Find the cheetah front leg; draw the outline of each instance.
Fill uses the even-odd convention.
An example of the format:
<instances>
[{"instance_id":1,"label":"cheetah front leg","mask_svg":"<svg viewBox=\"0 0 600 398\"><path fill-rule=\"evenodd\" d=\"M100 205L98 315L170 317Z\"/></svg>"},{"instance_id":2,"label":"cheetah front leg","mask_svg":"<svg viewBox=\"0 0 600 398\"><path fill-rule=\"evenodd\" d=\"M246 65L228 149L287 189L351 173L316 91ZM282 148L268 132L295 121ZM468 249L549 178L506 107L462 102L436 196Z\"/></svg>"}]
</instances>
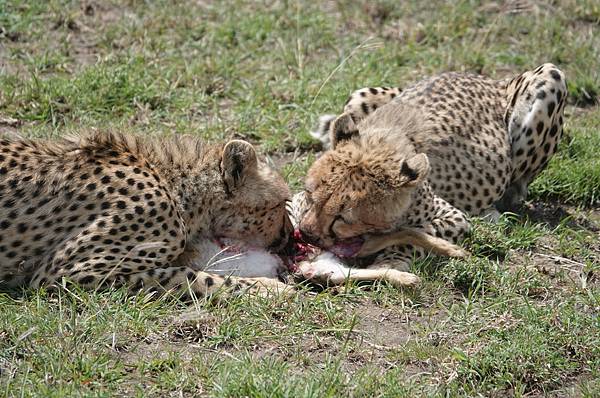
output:
<instances>
[{"instance_id":1,"label":"cheetah front leg","mask_svg":"<svg viewBox=\"0 0 600 398\"><path fill-rule=\"evenodd\" d=\"M221 293L227 295L234 293L241 293L264 294L288 292L293 288L273 278L245 278L229 276L225 276L194 270L190 267L180 266L154 270L149 270L129 275L126 280L131 292L146 291L153 291L157 290L162 293L169 293L182 296L209 297Z\"/></svg>"},{"instance_id":2,"label":"cheetah front leg","mask_svg":"<svg viewBox=\"0 0 600 398\"><path fill-rule=\"evenodd\" d=\"M432 199L433 207L433 215L431 220L425 221L419 226L402 229L388 240L383 239L380 243L375 241L374 248L392 243L402 243L388 246L379 252L374 261L368 268L372 269L386 269L391 268L402 271L408 271L411 263L416 259L423 258L429 253L452 257L464 258L469 255L467 251L455 245L461 239L470 231L470 224L465 214L442 199L434 195Z\"/></svg>"},{"instance_id":3,"label":"cheetah front leg","mask_svg":"<svg viewBox=\"0 0 600 398\"><path fill-rule=\"evenodd\" d=\"M104 262L89 260L84 263L75 263L67 265L70 270L52 274L48 274L43 268L34 276L32 286L36 288L41 286L56 287L64 277L75 282L79 285L90 290L112 286L127 286L131 294L143 291L157 291L161 293L171 293L178 296L188 297L192 294L197 297L208 297L218 293L228 294L245 292L262 294L282 292L292 290L289 286L271 278L252 278L230 277L195 270L186 266L176 266L160 268L149 268L143 271L132 271L132 264L124 263L117 264L111 268L106 268Z\"/></svg>"},{"instance_id":4,"label":"cheetah front leg","mask_svg":"<svg viewBox=\"0 0 600 398\"><path fill-rule=\"evenodd\" d=\"M420 281L419 277L412 273L399 271L392 268L369 269L353 268L346 266L341 259L330 252L323 252L315 258L310 261L304 261L299 264L299 269L303 277L315 282L321 283L325 285L342 285L349 281L385 281L398 288L416 286Z\"/></svg>"},{"instance_id":5,"label":"cheetah front leg","mask_svg":"<svg viewBox=\"0 0 600 398\"><path fill-rule=\"evenodd\" d=\"M445 240L428 234L416 229L403 227L396 231L385 235L369 236L365 241L358 255L360 257L365 257L376 253L390 246L399 245L411 245L419 247L441 256L464 258L469 254L466 251L458 246Z\"/></svg>"}]
</instances>

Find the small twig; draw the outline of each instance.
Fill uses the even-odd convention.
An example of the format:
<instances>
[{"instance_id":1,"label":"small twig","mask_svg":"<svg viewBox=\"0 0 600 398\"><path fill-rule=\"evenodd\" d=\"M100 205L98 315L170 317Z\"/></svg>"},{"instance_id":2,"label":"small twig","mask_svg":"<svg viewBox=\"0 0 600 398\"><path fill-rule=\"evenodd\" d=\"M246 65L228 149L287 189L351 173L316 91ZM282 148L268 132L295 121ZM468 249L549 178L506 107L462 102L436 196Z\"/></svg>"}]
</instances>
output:
<instances>
[{"instance_id":1,"label":"small twig","mask_svg":"<svg viewBox=\"0 0 600 398\"><path fill-rule=\"evenodd\" d=\"M547 258L558 262L562 262L571 264L576 265L581 267L585 267L585 264L559 256L543 254L541 253L534 253L534 255ZM562 268L567 269L571 271L573 271L573 269L571 268L562 266ZM562 265L558 264L556 264L560 266Z\"/></svg>"},{"instance_id":2,"label":"small twig","mask_svg":"<svg viewBox=\"0 0 600 398\"><path fill-rule=\"evenodd\" d=\"M585 264L568 259L560 256L548 255L540 253L534 253L535 255L546 258L550 259L556 262L554 265L575 274L579 278L581 285L581 289L587 289L587 284L588 278L591 274L586 275L584 271ZM561 261L565 263L580 267L580 269L575 269L566 265L560 264Z\"/></svg>"},{"instance_id":3,"label":"small twig","mask_svg":"<svg viewBox=\"0 0 600 398\"><path fill-rule=\"evenodd\" d=\"M204 351L210 352L215 354L222 355L229 357L229 358L234 360L237 362L242 362L242 360L236 357L232 354L226 351L209 348L203 346L198 344L188 344L187 346L203 350Z\"/></svg>"},{"instance_id":4,"label":"small twig","mask_svg":"<svg viewBox=\"0 0 600 398\"><path fill-rule=\"evenodd\" d=\"M371 347L376 349L386 351L390 351L396 349L397 349L397 347L393 347L376 344L364 339L363 338L362 342Z\"/></svg>"},{"instance_id":5,"label":"small twig","mask_svg":"<svg viewBox=\"0 0 600 398\"><path fill-rule=\"evenodd\" d=\"M360 342L365 344L373 348L384 351L400 350L403 347L399 346L389 346L377 344L369 341L364 338L368 335L365 331L355 329L350 331L353 334L355 334L361 337Z\"/></svg>"}]
</instances>

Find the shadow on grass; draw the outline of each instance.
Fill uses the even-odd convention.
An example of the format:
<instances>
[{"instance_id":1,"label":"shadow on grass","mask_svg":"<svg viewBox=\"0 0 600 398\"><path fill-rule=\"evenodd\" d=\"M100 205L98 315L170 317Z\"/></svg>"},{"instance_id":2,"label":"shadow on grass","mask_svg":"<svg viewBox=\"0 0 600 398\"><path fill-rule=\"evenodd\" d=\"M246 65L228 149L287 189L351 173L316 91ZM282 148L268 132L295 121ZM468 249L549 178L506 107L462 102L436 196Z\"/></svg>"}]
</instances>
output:
<instances>
[{"instance_id":1,"label":"shadow on grass","mask_svg":"<svg viewBox=\"0 0 600 398\"><path fill-rule=\"evenodd\" d=\"M600 227L590 219L577 215L572 206L569 206L556 199L551 199L544 201L535 201L529 206L523 206L517 211L521 218L530 220L535 223L542 223L554 228L561 226L565 226L574 229L579 230L583 229L592 232L596 232L600 231ZM596 207L592 206L587 209L600 214L600 207Z\"/></svg>"}]
</instances>

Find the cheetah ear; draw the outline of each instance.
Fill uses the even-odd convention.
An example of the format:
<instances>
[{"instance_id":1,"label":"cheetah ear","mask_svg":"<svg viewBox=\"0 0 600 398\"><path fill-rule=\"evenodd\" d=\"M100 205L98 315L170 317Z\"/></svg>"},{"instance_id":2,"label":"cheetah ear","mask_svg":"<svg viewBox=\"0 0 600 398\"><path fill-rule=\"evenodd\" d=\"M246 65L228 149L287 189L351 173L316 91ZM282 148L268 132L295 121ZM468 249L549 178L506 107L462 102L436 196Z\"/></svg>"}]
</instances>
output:
<instances>
[{"instance_id":1,"label":"cheetah ear","mask_svg":"<svg viewBox=\"0 0 600 398\"><path fill-rule=\"evenodd\" d=\"M334 149L341 143L352 139L358 136L359 132L350 114L344 113L337 117L331 124L330 129L330 133L332 148Z\"/></svg>"},{"instance_id":2,"label":"cheetah ear","mask_svg":"<svg viewBox=\"0 0 600 398\"><path fill-rule=\"evenodd\" d=\"M404 161L401 166L400 175L401 186L413 187L417 185L427 178L430 168L429 161L427 155L423 153L420 153Z\"/></svg>"},{"instance_id":3,"label":"cheetah ear","mask_svg":"<svg viewBox=\"0 0 600 398\"><path fill-rule=\"evenodd\" d=\"M251 144L245 141L239 140L231 140L224 147L220 166L223 180L229 193L240 186L245 176L257 167L257 156L255 150Z\"/></svg>"}]
</instances>

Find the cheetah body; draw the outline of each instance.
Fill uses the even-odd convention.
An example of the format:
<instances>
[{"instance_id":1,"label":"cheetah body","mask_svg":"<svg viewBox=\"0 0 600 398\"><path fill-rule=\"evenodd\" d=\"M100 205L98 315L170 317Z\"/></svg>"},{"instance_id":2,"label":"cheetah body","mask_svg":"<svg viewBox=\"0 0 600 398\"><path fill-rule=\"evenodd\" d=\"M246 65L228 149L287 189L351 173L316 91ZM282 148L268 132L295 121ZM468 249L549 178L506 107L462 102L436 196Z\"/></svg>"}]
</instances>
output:
<instances>
[{"instance_id":1,"label":"cheetah body","mask_svg":"<svg viewBox=\"0 0 600 398\"><path fill-rule=\"evenodd\" d=\"M54 285L65 277L89 289L104 285L127 285L136 290L143 288L164 290L181 289L200 295L210 294L220 288L233 287L238 288L258 284L280 287L275 279L237 279L206 272L198 262L193 262L204 242L220 238L239 240L261 248L270 246L277 249L288 241L290 226L285 207L289 192L282 178L260 162L250 144L236 140L224 145L206 145L193 137L175 137L171 139L152 139L112 133L96 133L57 141L32 140L5 136L0 139L0 283L6 286L28 285L34 287Z\"/></svg>"},{"instance_id":2,"label":"cheetah body","mask_svg":"<svg viewBox=\"0 0 600 398\"><path fill-rule=\"evenodd\" d=\"M385 234L402 226L418 227L430 234L457 242L469 229L467 215L483 215L511 209L526 197L528 184L541 172L555 152L562 134L563 112L567 93L564 75L553 64L546 64L511 79L497 80L468 74L446 73L421 81L406 89L382 87L361 89L351 95L340 117L325 117L321 119L321 137L329 130L329 138L322 140L332 147L309 169L306 184L307 199L299 228L317 242L326 246L337 240L365 234L376 235ZM375 259L376 264L404 269L415 254L422 255L422 250L405 245L388 248Z\"/></svg>"}]
</instances>

